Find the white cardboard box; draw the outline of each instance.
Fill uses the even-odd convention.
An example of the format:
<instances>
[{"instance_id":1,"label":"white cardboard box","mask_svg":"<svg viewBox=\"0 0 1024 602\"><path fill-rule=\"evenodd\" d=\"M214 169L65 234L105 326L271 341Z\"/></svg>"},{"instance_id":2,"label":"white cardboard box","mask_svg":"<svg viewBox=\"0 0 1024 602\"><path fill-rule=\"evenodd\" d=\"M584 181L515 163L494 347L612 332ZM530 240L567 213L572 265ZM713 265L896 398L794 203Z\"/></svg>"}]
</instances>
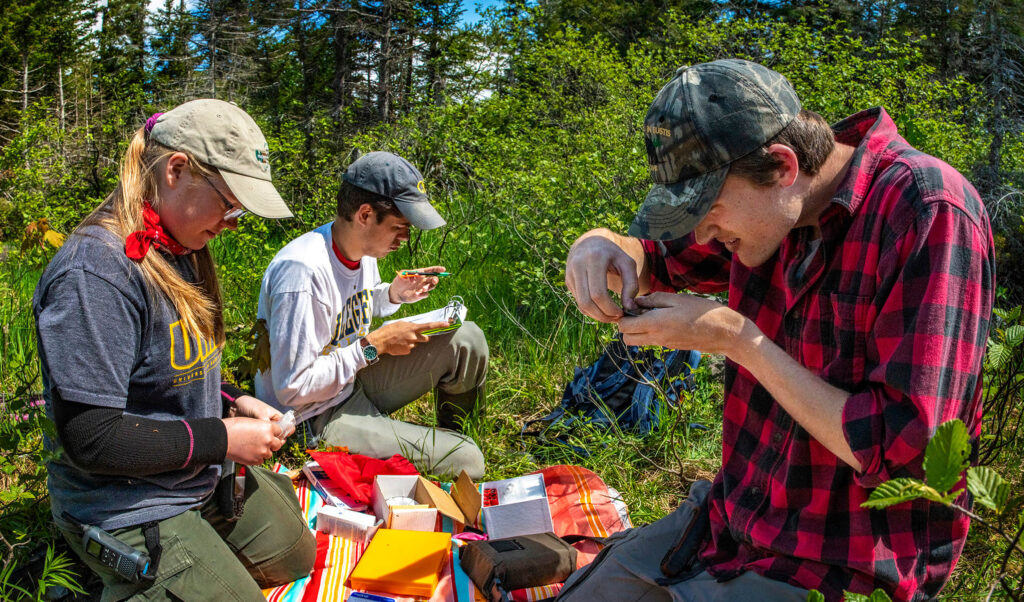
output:
<instances>
[{"instance_id":1,"label":"white cardboard box","mask_svg":"<svg viewBox=\"0 0 1024 602\"><path fill-rule=\"evenodd\" d=\"M550 532L554 529L542 474L532 474L499 481L482 483L482 513L486 530L491 539L498 539L523 535Z\"/></svg>"},{"instance_id":2,"label":"white cardboard box","mask_svg":"<svg viewBox=\"0 0 1024 602\"><path fill-rule=\"evenodd\" d=\"M329 534L364 543L370 540L381 525L382 521L371 515L330 505L325 505L318 509L316 526L317 530Z\"/></svg>"}]
</instances>

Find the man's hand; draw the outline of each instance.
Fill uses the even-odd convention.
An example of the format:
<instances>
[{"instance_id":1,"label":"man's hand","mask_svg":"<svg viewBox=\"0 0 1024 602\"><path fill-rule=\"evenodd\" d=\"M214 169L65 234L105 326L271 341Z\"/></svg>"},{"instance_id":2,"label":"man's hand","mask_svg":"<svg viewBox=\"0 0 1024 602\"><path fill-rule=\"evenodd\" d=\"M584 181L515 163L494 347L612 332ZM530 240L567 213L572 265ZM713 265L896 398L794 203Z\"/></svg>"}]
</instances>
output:
<instances>
[{"instance_id":1,"label":"man's hand","mask_svg":"<svg viewBox=\"0 0 1024 602\"><path fill-rule=\"evenodd\" d=\"M389 291L389 298L392 303L412 303L426 298L431 290L435 288L439 281L439 277L423 276L416 275L407 277L398 276L392 281ZM445 266L434 266L430 267L411 269L407 271L440 273L445 271Z\"/></svg>"},{"instance_id":2,"label":"man's hand","mask_svg":"<svg viewBox=\"0 0 1024 602\"><path fill-rule=\"evenodd\" d=\"M637 317L624 317L618 323L626 345L655 345L678 349L692 349L725 355L749 371L784 409L821 444L857 471L862 469L844 436L842 417L843 407L850 394L830 384L804 367L762 333L756 324L735 311L713 300L690 295L659 292L635 299L639 306L650 310Z\"/></svg>"},{"instance_id":3,"label":"man's hand","mask_svg":"<svg viewBox=\"0 0 1024 602\"><path fill-rule=\"evenodd\" d=\"M425 331L449 326L449 322L441 321L420 324L406 321L398 321L383 326L371 332L364 338L376 348L379 354L402 355L408 355L414 347L429 340L427 335L421 334Z\"/></svg>"},{"instance_id":4,"label":"man's hand","mask_svg":"<svg viewBox=\"0 0 1024 602\"><path fill-rule=\"evenodd\" d=\"M272 421L245 417L223 418L227 432L228 444L226 458L245 465L260 465L284 444L283 431L276 421Z\"/></svg>"},{"instance_id":5,"label":"man's hand","mask_svg":"<svg viewBox=\"0 0 1024 602\"><path fill-rule=\"evenodd\" d=\"M639 307L650 309L638 317L622 317L618 323L626 345L653 345L677 349L691 349L730 356L742 341L746 319L737 312L713 300L690 295L661 292L635 298Z\"/></svg>"},{"instance_id":6,"label":"man's hand","mask_svg":"<svg viewBox=\"0 0 1024 602\"><path fill-rule=\"evenodd\" d=\"M643 253L639 240L619 236L609 231L601 229L589 232L580 237L571 247L566 262L566 284L582 313L601 322L617 322L623 315L622 310L609 294L609 289L620 291L623 307L633 310L637 307L634 299L640 290L639 276L643 271Z\"/></svg>"}]
</instances>

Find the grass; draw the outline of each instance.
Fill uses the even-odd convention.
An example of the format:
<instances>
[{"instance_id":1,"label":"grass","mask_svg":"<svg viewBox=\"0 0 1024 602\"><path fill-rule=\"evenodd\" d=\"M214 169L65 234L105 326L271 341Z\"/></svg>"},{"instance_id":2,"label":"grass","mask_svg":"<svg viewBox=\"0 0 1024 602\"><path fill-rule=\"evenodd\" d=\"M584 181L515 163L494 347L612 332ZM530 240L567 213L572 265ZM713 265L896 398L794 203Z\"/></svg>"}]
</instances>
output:
<instances>
[{"instance_id":1,"label":"grass","mask_svg":"<svg viewBox=\"0 0 1024 602\"><path fill-rule=\"evenodd\" d=\"M712 477L719 467L721 443L722 358L705 357L695 375L696 387L678 406L662 415L661 428L644 437L581 427L569 433L570 441L585 446L590 455L582 456L563 446L541 445L537 440L519 436L523 423L546 414L557 405L575 367L591 364L615 329L583 319L559 283L539 279L524 291L502 267L501 258L516 257L513 243L493 249L489 260L478 265L457 248L439 258L431 240L423 239L414 251L404 248L380 262L385 279L398 268L441 264L464 267L442 282L430 298L398 313L416 313L442 305L453 293L465 297L470 319L476 321L488 336L491 352L487 410L471 418L464 428L480 443L486 460L488 479L506 478L564 462L589 468L622 493L635 524L647 524L667 514L682 500L692 480ZM0 419L0 452L9 459L7 471L0 471L0 484L6 497L0 497L0 556L5 564L21 562L40 542L57 535L49 522L45 484L30 478L39 466L43 421L14 422L7 411ZM217 258L225 297L225 317L229 335L224 354L225 366L246 353L263 270L280 246L301 231L295 224L289 230L251 218L243 223L243 232L221 236L210 244ZM46 256L30 254L23 262L14 256L0 264L0 383L7 410L25 393L40 390L30 298ZM962 560L943 596L946 600L982 599L993 576L998 546L987 531L972 529ZM399 412L395 418L426 424L433 424L433 400L427 395ZM306 457L300 445L292 443L276 458L293 467ZM1021 487L1019 471L1000 470L1013 481L1014 491ZM10 494L20 482L31 496L19 498ZM1006 467L1019 462L1019 449L1006 457ZM688 427L695 422L708 426L708 431Z\"/></svg>"}]
</instances>

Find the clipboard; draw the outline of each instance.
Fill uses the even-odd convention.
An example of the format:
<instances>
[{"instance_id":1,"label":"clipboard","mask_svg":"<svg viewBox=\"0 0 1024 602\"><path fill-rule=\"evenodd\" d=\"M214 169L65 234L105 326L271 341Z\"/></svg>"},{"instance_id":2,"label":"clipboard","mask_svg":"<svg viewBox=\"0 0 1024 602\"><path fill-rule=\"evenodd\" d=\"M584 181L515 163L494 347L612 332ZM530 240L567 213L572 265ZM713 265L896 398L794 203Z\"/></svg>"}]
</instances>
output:
<instances>
[{"instance_id":1,"label":"clipboard","mask_svg":"<svg viewBox=\"0 0 1024 602\"><path fill-rule=\"evenodd\" d=\"M445 306L431 311L394 320L390 320L383 323L385 325L395 322L402 321L417 323L426 323L438 321L446 321L450 322L447 326L423 331L422 335L431 336L451 332L458 329L466 318L467 310L461 296L453 296Z\"/></svg>"}]
</instances>

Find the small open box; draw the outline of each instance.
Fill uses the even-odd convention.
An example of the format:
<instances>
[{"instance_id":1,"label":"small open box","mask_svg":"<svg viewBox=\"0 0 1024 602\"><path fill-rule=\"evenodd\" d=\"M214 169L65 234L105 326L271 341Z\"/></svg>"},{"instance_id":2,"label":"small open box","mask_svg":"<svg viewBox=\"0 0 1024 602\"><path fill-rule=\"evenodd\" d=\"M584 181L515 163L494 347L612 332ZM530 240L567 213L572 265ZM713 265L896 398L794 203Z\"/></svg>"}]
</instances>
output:
<instances>
[{"instance_id":1,"label":"small open box","mask_svg":"<svg viewBox=\"0 0 1024 602\"><path fill-rule=\"evenodd\" d=\"M491 540L554 531L542 473L536 473L482 484L482 504L483 524Z\"/></svg>"},{"instance_id":2,"label":"small open box","mask_svg":"<svg viewBox=\"0 0 1024 602\"><path fill-rule=\"evenodd\" d=\"M411 475L379 475L375 478L372 502L375 515L384 521L384 525L389 529L438 530L438 515L450 518L455 524L456 531L460 531L464 525L474 526L478 524L480 497L471 479L463 472L456 483L451 495L421 476ZM411 498L417 502L416 506L389 506L387 501L396 497Z\"/></svg>"}]
</instances>

